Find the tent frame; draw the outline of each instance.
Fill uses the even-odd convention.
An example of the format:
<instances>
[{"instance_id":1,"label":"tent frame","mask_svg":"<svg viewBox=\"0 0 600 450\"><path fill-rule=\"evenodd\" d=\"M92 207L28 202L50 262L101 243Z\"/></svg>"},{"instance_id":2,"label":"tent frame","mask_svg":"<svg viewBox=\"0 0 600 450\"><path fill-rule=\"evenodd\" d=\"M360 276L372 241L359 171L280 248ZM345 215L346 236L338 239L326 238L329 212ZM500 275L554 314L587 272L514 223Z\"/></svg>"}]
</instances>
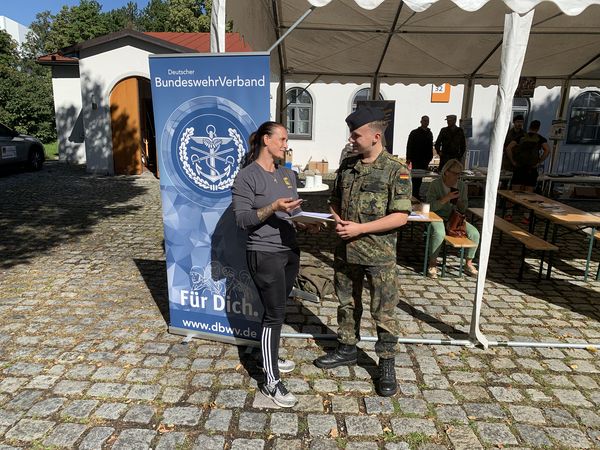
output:
<instances>
[{"instance_id":1,"label":"tent frame","mask_svg":"<svg viewBox=\"0 0 600 450\"><path fill-rule=\"evenodd\" d=\"M485 63L501 48L502 65L498 79L498 88L488 167L488 180L486 186L479 269L469 334L469 340L435 339L399 339L404 343L411 343L473 346L478 343L485 348L492 346L517 347L592 348L600 349L600 344L590 343L533 342L501 341L488 340L480 328L480 319L487 268L490 252L505 131L510 123L512 101L522 69L529 36L538 33L531 28L559 15L552 16L533 25L534 8L521 14L514 12L506 13L502 38L480 63L475 70L466 77L461 117L469 117L472 110L475 79L496 79L496 77L476 75ZM285 49L284 40L294 29L319 30L319 27L300 27L302 21L312 13L317 6L312 6L290 27L281 27L277 6L277 0L271 0L276 41L269 49L269 53L277 48L280 67L280 76L277 100L277 118L285 124L285 80L287 74L316 76L315 81L321 76L329 74L306 71L289 71L285 69ZM387 76L380 71L392 38L396 32L397 22L405 2L400 0L393 23L387 33L387 38L376 69L371 75L371 99L377 99L381 79ZM557 119L564 117L570 87L577 74L600 58L599 53L566 77L561 87L560 101L556 114ZM331 335L296 334L283 337L315 338L328 339ZM552 157L551 169L555 164L557 159L559 144L555 141ZM213 8L222 11L226 0L213 0ZM429 82L433 79L450 79L456 76L435 75L426 77ZM211 35L219 35L219 30L213 26L218 21L213 18L211 25ZM336 75L364 78L364 74L345 73ZM211 51L223 50L225 45L216 45ZM600 31L594 32L585 31L580 34L596 34L600 35ZM494 30L484 34L501 34ZM376 338L367 336L362 340L371 340ZM513 70L503 70L509 66ZM579 34L575 31L567 34ZM444 34L452 34L450 30Z\"/></svg>"}]
</instances>

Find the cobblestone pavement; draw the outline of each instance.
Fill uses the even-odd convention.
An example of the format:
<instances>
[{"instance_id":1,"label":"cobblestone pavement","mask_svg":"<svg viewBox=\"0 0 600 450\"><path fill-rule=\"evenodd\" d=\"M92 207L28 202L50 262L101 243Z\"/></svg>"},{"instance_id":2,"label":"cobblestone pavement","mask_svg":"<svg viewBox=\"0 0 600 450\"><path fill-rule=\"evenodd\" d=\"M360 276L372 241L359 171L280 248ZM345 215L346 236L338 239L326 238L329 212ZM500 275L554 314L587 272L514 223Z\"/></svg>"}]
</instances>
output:
<instances>
[{"instance_id":1,"label":"cobblestone pavement","mask_svg":"<svg viewBox=\"0 0 600 450\"><path fill-rule=\"evenodd\" d=\"M82 168L51 162L39 173L0 173L0 448L159 449L288 449L528 448L600 448L600 359L595 350L491 347L487 349L434 345L405 345L395 361L401 389L393 398L380 398L374 393L375 356L372 343L362 343L358 366L321 371L311 362L334 342L285 338L281 349L298 367L283 379L300 400L294 409L278 409L256 390L256 367L243 348L196 339L186 344L167 332L166 285L158 182L151 177L100 177L87 175ZM600 342L600 282L582 280L586 244L583 235L573 234L558 241L561 249L552 280L536 283L535 258L521 283L516 282L520 249L506 238L500 244L495 237L482 317L482 329L490 339L518 341ZM398 249L402 299L399 310L406 337L439 338L464 338L470 322L475 280L452 276L432 281L418 275L423 253L418 230L405 230ZM291 302L285 332L335 333L336 300L331 297L318 304ZM332 235L302 236L303 262L318 262L330 271ZM365 313L365 335L374 335L372 321ZM594 250L593 272L597 267L600 251ZM585 206L598 210L599 202ZM457 260L450 259L453 274Z\"/></svg>"}]
</instances>

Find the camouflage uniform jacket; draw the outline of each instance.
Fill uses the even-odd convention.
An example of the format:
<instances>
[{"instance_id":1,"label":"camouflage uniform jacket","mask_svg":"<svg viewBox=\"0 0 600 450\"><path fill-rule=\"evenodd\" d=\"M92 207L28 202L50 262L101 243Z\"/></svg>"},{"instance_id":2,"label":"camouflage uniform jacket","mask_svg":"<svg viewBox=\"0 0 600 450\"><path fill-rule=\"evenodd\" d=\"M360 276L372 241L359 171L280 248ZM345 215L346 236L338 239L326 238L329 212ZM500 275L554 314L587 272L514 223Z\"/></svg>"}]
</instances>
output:
<instances>
[{"instance_id":1,"label":"camouflage uniform jacket","mask_svg":"<svg viewBox=\"0 0 600 450\"><path fill-rule=\"evenodd\" d=\"M338 212L342 219L360 223L366 223L379 219L396 212L411 212L411 187L410 171L405 164L384 150L372 164L363 164L357 155L345 159L338 170L329 202ZM397 230L391 230L386 232L362 235L356 238L340 242L336 249L335 255L348 263L372 266L396 263L396 248Z\"/></svg>"}]
</instances>

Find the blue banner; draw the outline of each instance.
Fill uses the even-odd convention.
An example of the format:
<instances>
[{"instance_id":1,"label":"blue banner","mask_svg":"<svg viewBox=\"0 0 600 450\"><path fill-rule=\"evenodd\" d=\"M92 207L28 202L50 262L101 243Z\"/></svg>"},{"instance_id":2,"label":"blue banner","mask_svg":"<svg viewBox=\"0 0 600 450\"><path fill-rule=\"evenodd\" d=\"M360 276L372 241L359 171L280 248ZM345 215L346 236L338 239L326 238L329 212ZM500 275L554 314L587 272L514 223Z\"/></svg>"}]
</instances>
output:
<instances>
[{"instance_id":1,"label":"blue banner","mask_svg":"<svg viewBox=\"0 0 600 450\"><path fill-rule=\"evenodd\" d=\"M248 149L248 137L263 122L269 120L269 54L204 54L190 56L150 55L150 69L161 188L170 313L170 331L180 334L201 336L232 342L259 341L261 332L262 308L246 266L245 253L246 234L237 229L231 207L231 187Z\"/></svg>"}]
</instances>

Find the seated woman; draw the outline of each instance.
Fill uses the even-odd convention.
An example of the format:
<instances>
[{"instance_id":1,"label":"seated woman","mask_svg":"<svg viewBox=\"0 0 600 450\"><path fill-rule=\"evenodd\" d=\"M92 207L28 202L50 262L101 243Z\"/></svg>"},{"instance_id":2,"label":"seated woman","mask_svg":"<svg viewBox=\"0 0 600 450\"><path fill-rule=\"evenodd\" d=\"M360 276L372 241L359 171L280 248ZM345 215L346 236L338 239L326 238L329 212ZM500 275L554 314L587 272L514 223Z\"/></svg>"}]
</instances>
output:
<instances>
[{"instance_id":1,"label":"seated woman","mask_svg":"<svg viewBox=\"0 0 600 450\"><path fill-rule=\"evenodd\" d=\"M459 212L464 214L468 208L467 187L459 178L464 166L456 159L452 159L443 166L440 177L431 183L427 192L427 201L430 205L430 209L444 219L444 222L432 222L431 243L429 253L429 266L426 275L431 278L437 278L438 273L437 266L437 258L446 234L446 224L454 208ZM477 248L467 248L465 272L472 276L476 276L478 272L472 261ZM466 232L469 239L478 245L480 237L478 230L472 224L466 223Z\"/></svg>"}]
</instances>

